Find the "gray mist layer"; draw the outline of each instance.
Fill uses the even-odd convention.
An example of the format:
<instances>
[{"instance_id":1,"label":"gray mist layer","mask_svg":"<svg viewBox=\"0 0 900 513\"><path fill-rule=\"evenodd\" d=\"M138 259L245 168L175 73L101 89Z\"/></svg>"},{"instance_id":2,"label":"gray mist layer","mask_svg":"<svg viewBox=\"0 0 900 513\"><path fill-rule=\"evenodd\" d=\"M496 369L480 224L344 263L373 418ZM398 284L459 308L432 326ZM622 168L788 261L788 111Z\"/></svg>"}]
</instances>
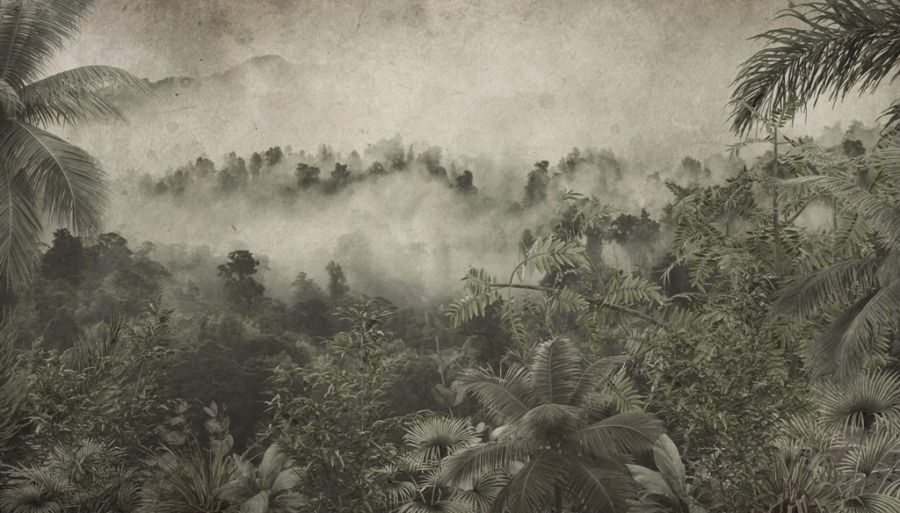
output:
<instances>
[{"instance_id":1,"label":"gray mist layer","mask_svg":"<svg viewBox=\"0 0 900 513\"><path fill-rule=\"evenodd\" d=\"M613 185L586 171L566 186L628 207L632 213L643 205L655 213L670 199L658 177L670 178L685 155L704 160L737 140L727 132L728 100L738 65L761 47L749 38L776 25L771 20L788 2L767 0L728 2L709 0L642 1L316 0L129 0L100 0L82 33L52 65L49 71L96 63L118 65L154 83L151 97L117 96L131 123L66 130L67 136L102 160L115 183L106 229L119 231L135 245L144 240L209 247L219 255L241 247L267 256L273 270L266 285L276 289L301 270L316 276L330 259L342 262L356 290L423 297L438 291L454 291L469 264L505 271L514 258L521 231L547 221L547 208L509 215L508 204L521 199L526 175L536 160L556 162L573 148L608 148L624 163L625 175ZM276 145L310 151L325 143L345 154L398 134L409 144L442 146L446 163L455 158L475 173L475 185L498 205L473 208L441 184L414 174L398 175L377 183L357 183L340 198L306 199L285 207L274 195L269 206L238 198L191 204L144 198L134 186L143 175L158 177L205 154L219 165L230 151L243 157ZM898 91L885 85L876 95L850 101L833 111L828 104L812 111L796 131L810 134L855 118L871 124ZM710 160L714 175L730 168L721 158Z\"/></svg>"}]
</instances>

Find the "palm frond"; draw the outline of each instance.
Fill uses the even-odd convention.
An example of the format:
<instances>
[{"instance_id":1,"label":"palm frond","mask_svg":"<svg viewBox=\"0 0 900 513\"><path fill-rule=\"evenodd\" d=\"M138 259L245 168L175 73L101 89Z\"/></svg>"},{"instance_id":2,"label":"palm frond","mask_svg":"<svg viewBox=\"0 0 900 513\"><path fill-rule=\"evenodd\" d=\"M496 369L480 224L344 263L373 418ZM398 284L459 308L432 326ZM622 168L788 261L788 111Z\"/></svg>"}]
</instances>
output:
<instances>
[{"instance_id":1,"label":"palm frond","mask_svg":"<svg viewBox=\"0 0 900 513\"><path fill-rule=\"evenodd\" d=\"M535 388L542 402L549 403L568 404L571 397L577 391L584 360L578 348L568 339L557 338L540 343L533 352L531 364L531 372Z\"/></svg>"},{"instance_id":2,"label":"palm frond","mask_svg":"<svg viewBox=\"0 0 900 513\"><path fill-rule=\"evenodd\" d=\"M497 497L492 507L491 512L501 513L508 511L514 511L520 513L540 513L546 510L557 489L563 487L572 461L561 454L550 450L544 450L535 455L510 481Z\"/></svg>"},{"instance_id":3,"label":"palm frond","mask_svg":"<svg viewBox=\"0 0 900 513\"><path fill-rule=\"evenodd\" d=\"M0 6L0 46L3 50L0 54L0 77L17 89L34 80L43 70L44 64L53 53L62 49L66 40L73 36L86 15L92 0L49 0L40 2L30 1L10 2Z\"/></svg>"},{"instance_id":4,"label":"palm frond","mask_svg":"<svg viewBox=\"0 0 900 513\"><path fill-rule=\"evenodd\" d=\"M896 313L900 303L900 281L897 281L868 294L845 311L818 337L810 355L810 363L813 371L821 374L834 372L839 379L844 379L862 369L869 358L875 351L876 342L897 325Z\"/></svg>"},{"instance_id":5,"label":"palm frond","mask_svg":"<svg viewBox=\"0 0 900 513\"><path fill-rule=\"evenodd\" d=\"M629 500L634 499L635 495L631 480L621 470L602 465L584 458L573 458L571 464L567 485L572 497L577 497L581 499L578 503L580 511L625 511Z\"/></svg>"},{"instance_id":6,"label":"palm frond","mask_svg":"<svg viewBox=\"0 0 900 513\"><path fill-rule=\"evenodd\" d=\"M843 512L851 513L895 513L900 510L900 498L884 494L871 493L869 494L861 494L850 498L844 506Z\"/></svg>"},{"instance_id":7,"label":"palm frond","mask_svg":"<svg viewBox=\"0 0 900 513\"><path fill-rule=\"evenodd\" d=\"M466 371L454 382L454 387L462 392L471 394L486 407L495 419L501 422L509 422L525 415L534 402L535 393L531 382L529 370L522 366L512 366L501 376L495 376L488 371L483 369Z\"/></svg>"},{"instance_id":8,"label":"palm frond","mask_svg":"<svg viewBox=\"0 0 900 513\"><path fill-rule=\"evenodd\" d=\"M792 101L809 102L823 95L835 102L842 99L856 87L860 93L873 90L886 78L895 79L898 75L896 65L900 57L900 7L895 2L872 0L849 0L842 2L817 2L786 10L779 16L798 23L799 27L778 28L757 36L766 46L741 65L732 97L732 131L742 135L752 128L755 113L769 119L775 110L782 109Z\"/></svg>"},{"instance_id":9,"label":"palm frond","mask_svg":"<svg viewBox=\"0 0 900 513\"><path fill-rule=\"evenodd\" d=\"M0 46L3 50L0 54L0 77L16 89L20 89L41 74L48 58L55 52L63 49L65 41L73 36L86 15L92 0L48 0L42 1L25 0L6 3L0 7Z\"/></svg>"},{"instance_id":10,"label":"palm frond","mask_svg":"<svg viewBox=\"0 0 900 513\"><path fill-rule=\"evenodd\" d=\"M6 166L0 165L0 221L0 273L8 286L15 291L21 290L30 279L38 265L40 257L39 243L43 230L39 214L35 209L36 200L34 191L25 173Z\"/></svg>"},{"instance_id":11,"label":"palm frond","mask_svg":"<svg viewBox=\"0 0 900 513\"><path fill-rule=\"evenodd\" d=\"M510 479L507 474L494 472L483 475L474 482L470 488L462 489L455 493L453 497L454 501L469 507L474 513L486 513L490 508L503 488L509 483Z\"/></svg>"},{"instance_id":12,"label":"palm frond","mask_svg":"<svg viewBox=\"0 0 900 513\"><path fill-rule=\"evenodd\" d=\"M786 186L797 184L809 187L824 196L836 200L840 203L841 207L853 212L879 232L880 236L884 239L889 247L896 245L900 240L900 213L895 207L848 179L843 177L823 175L814 175L787 180L783 182Z\"/></svg>"},{"instance_id":13,"label":"palm frond","mask_svg":"<svg viewBox=\"0 0 900 513\"><path fill-rule=\"evenodd\" d=\"M838 262L830 266L810 272L795 279L783 289L771 308L773 314L778 315L795 314L803 318L808 318L819 313L825 306L853 301L862 292L869 291L877 286L875 271L879 263L877 257L862 257L855 259Z\"/></svg>"},{"instance_id":14,"label":"palm frond","mask_svg":"<svg viewBox=\"0 0 900 513\"><path fill-rule=\"evenodd\" d=\"M616 411L621 412L640 412L644 411L647 405L647 400L636 387L634 381L624 367L618 372L602 381L600 385L600 395L607 401L613 405Z\"/></svg>"},{"instance_id":15,"label":"palm frond","mask_svg":"<svg viewBox=\"0 0 900 513\"><path fill-rule=\"evenodd\" d=\"M880 468L889 456L900 447L900 438L895 431L884 429L868 435L857 445L850 448L839 463L838 469L843 472L851 474L860 473L867 477Z\"/></svg>"},{"instance_id":16,"label":"palm frond","mask_svg":"<svg viewBox=\"0 0 900 513\"><path fill-rule=\"evenodd\" d=\"M105 174L97 161L81 149L52 134L20 121L8 120L0 129L0 164L25 173L45 212L54 224L70 226L75 232L90 232L100 228L106 197Z\"/></svg>"},{"instance_id":17,"label":"palm frond","mask_svg":"<svg viewBox=\"0 0 900 513\"><path fill-rule=\"evenodd\" d=\"M624 452L629 453L635 453L651 449L658 437L664 433L664 427L661 421L648 414L636 412L624 412L607 418L589 426L571 433L565 441L566 450L579 455L599 459L607 458L612 454Z\"/></svg>"},{"instance_id":18,"label":"palm frond","mask_svg":"<svg viewBox=\"0 0 900 513\"><path fill-rule=\"evenodd\" d=\"M126 121L120 110L102 94L104 88L118 88L123 87L142 92L150 92L149 86L143 81L124 70L109 66L91 65L64 71L32 83L19 90L22 105L20 119L28 123L46 125L54 123L63 123L74 125L89 121L102 121L110 119Z\"/></svg>"},{"instance_id":19,"label":"palm frond","mask_svg":"<svg viewBox=\"0 0 900 513\"><path fill-rule=\"evenodd\" d=\"M585 367L576 381L575 389L571 397L571 404L581 404L592 392L596 391L603 377L622 368L627 360L625 356L614 356L600 359Z\"/></svg>"},{"instance_id":20,"label":"palm frond","mask_svg":"<svg viewBox=\"0 0 900 513\"><path fill-rule=\"evenodd\" d=\"M24 107L24 105L17 91L8 83L0 78L0 112L2 112L9 118L15 117Z\"/></svg>"},{"instance_id":21,"label":"palm frond","mask_svg":"<svg viewBox=\"0 0 900 513\"><path fill-rule=\"evenodd\" d=\"M413 448L417 456L423 461L436 461L477 444L480 438L467 419L439 417L435 416L416 421L406 428L406 433L403 438L405 443Z\"/></svg>"},{"instance_id":22,"label":"palm frond","mask_svg":"<svg viewBox=\"0 0 900 513\"><path fill-rule=\"evenodd\" d=\"M460 485L475 483L483 475L502 469L507 468L514 463L524 463L541 449L539 443L528 440L505 440L503 441L493 441L466 450L453 455L445 460L442 478L451 484Z\"/></svg>"},{"instance_id":23,"label":"palm frond","mask_svg":"<svg viewBox=\"0 0 900 513\"><path fill-rule=\"evenodd\" d=\"M522 439L553 441L574 430L578 429L586 424L581 408L574 406L550 403L537 405L529 410L524 416L504 426L499 439Z\"/></svg>"}]
</instances>

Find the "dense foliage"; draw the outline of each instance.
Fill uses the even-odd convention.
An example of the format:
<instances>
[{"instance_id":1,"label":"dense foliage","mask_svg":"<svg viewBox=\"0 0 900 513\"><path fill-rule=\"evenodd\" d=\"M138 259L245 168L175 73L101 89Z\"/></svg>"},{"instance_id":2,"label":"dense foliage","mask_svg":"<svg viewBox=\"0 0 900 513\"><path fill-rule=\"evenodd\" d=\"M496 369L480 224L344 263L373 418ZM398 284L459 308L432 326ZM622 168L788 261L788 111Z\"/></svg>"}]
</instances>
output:
<instances>
[{"instance_id":1,"label":"dense foliage","mask_svg":"<svg viewBox=\"0 0 900 513\"><path fill-rule=\"evenodd\" d=\"M448 306L365 295L334 259L325 266L321 286L299 267L290 298L273 297L264 279L267 259L245 247L217 256L208 248L129 243L121 234L56 230L46 252L4 244L0 273L23 286L4 288L0 361L0 513L121 512L399 512L882 513L900 512L900 343L897 335L900 306L900 135L889 130L870 145L848 133L832 148L784 136L784 127L803 105L823 92L840 95L856 84L869 91L896 68L896 6L873 0L836 0L789 9L801 26L761 36L772 44L745 64L735 94L735 131L758 127L764 135L734 147L733 172L716 182L703 162L685 156L662 214L614 208L593 191L567 190L585 168L598 172L605 188L621 181L623 167L610 152L574 149L554 167L544 159L522 174L521 193L509 212L533 214L542 221L524 230L511 267L498 276L480 267L465 273L462 294ZM313 156L273 146L246 158L230 153L221 169L205 157L142 186L148 198L264 196L274 189L284 201L335 201L362 181L387 188L389 175L420 173L472 208L491 199L475 186L473 172L442 160L440 147L416 151L396 138L342 158L325 145ZM130 76L73 74L76 90L49 106L31 89L38 62L70 35L88 3L3 4L0 36L12 19L47 29L31 31L49 38L21 65L0 75L0 162L18 154L6 134L29 121L84 120L115 112L96 88ZM55 168L29 163L14 173L2 166L22 195L0 199L34 213L33 195L18 178L70 172L66 163ZM98 171L79 150L67 148L89 183ZM60 220L70 199L44 199L53 219ZM745 163L738 154L750 145L762 149L761 156ZM65 144L42 131L37 138Z\"/></svg>"}]
</instances>

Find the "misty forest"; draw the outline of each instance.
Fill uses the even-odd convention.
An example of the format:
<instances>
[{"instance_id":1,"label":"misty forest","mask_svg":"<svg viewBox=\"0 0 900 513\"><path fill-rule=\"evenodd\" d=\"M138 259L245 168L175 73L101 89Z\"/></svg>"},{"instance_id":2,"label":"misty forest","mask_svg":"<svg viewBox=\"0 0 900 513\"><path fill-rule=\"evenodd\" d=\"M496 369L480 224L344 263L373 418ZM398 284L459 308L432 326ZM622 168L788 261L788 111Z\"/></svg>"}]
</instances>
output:
<instances>
[{"instance_id":1,"label":"misty forest","mask_svg":"<svg viewBox=\"0 0 900 513\"><path fill-rule=\"evenodd\" d=\"M423 512L472 513L900 513L900 90L900 3L894 0L707 2L502 2L391 0L380 2L170 2L155 0L7 0L0 10L0 513Z\"/></svg>"}]
</instances>

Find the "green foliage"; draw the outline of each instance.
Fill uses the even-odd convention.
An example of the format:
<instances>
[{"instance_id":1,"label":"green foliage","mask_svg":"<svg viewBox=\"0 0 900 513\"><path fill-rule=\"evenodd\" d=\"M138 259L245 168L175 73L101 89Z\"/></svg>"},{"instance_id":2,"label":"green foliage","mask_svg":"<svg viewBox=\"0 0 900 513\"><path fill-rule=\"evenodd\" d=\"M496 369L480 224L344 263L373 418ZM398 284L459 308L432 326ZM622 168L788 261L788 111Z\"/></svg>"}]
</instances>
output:
<instances>
[{"instance_id":1,"label":"green foliage","mask_svg":"<svg viewBox=\"0 0 900 513\"><path fill-rule=\"evenodd\" d=\"M622 273L602 274L588 256L583 241L588 231L598 229L609 217L610 210L594 199L589 200L576 193L565 191L561 197L552 234L534 239L527 246L523 240L519 246L518 262L505 283L482 269L471 268L464 279L465 297L451 304L445 311L452 326L457 327L479 316L484 316L492 304L502 304L502 317L504 324L520 351L528 349L523 320L526 312L551 336L555 335L554 319L571 315L582 330L585 338L595 340L599 338L599 330L604 326L627 323L635 319L658 323L654 316L644 313L643 309L666 303L659 286L643 278ZM546 276L539 286L528 282L536 271ZM530 295L516 296L514 292L539 292L539 300L534 300ZM517 311L515 300L521 297L523 307ZM564 278L549 280L545 279L552 276ZM505 298L501 293L505 288L507 293Z\"/></svg>"},{"instance_id":2,"label":"green foliage","mask_svg":"<svg viewBox=\"0 0 900 513\"><path fill-rule=\"evenodd\" d=\"M379 328L387 314L373 305L365 303L345 311L345 321L351 326L350 331L338 334L330 343L331 351L320 356L304 368L292 365L278 366L272 379L273 396L268 405L273 417L271 433L288 456L307 466L303 487L308 498L310 511L335 511L367 509L379 502L380 488L372 479L373 471L396 455L395 437L402 419L391 416L389 391L397 381L403 358L396 356L387 334Z\"/></svg>"},{"instance_id":3,"label":"green foliage","mask_svg":"<svg viewBox=\"0 0 900 513\"><path fill-rule=\"evenodd\" d=\"M779 456L756 484L759 505L772 511L838 511L881 512L896 511L900 504L900 488L893 482L898 468L897 451L900 446L897 390L900 382L895 374L876 373L859 375L853 384L826 384L815 391L813 401L821 405L810 414L794 416L782 425L778 442Z\"/></svg>"},{"instance_id":4,"label":"green foliage","mask_svg":"<svg viewBox=\"0 0 900 513\"><path fill-rule=\"evenodd\" d=\"M702 310L665 329L654 330L642 346L634 347L635 355L644 357L640 368L650 385L649 408L659 413L683 441L686 454L700 475L710 475L709 491L727 511L750 511L743 508L753 496L752 484L767 467L775 437L774 426L782 419L807 407L804 383L798 374L799 355L790 348L782 345L782 328L768 321L767 305L772 291L744 276L744 286L736 290L729 288L710 295Z\"/></svg>"},{"instance_id":5,"label":"green foliage","mask_svg":"<svg viewBox=\"0 0 900 513\"><path fill-rule=\"evenodd\" d=\"M796 25L769 31L756 37L767 45L742 65L732 97L734 107L732 129L737 133L747 133L752 127L754 109L768 116L771 111L782 108L798 97L804 104L826 94L834 103L842 99L856 87L862 93L875 90L883 80L897 78L896 66L900 57L897 49L900 36L896 28L900 19L900 8L892 2L879 0L844 0L808 3L784 11L781 16ZM898 119L893 105L888 123L893 123Z\"/></svg>"},{"instance_id":6,"label":"green foliage","mask_svg":"<svg viewBox=\"0 0 900 513\"><path fill-rule=\"evenodd\" d=\"M477 429L471 426L468 419L437 417L429 417L415 421L407 427L404 441L408 449L376 472L376 479L382 482L384 503L397 511L432 511L477 513L486 512L507 479L504 475L492 474L479 478L468 487L459 488L443 482L442 469L444 460L453 454L477 444L479 440Z\"/></svg>"},{"instance_id":7,"label":"green foliage","mask_svg":"<svg viewBox=\"0 0 900 513\"><path fill-rule=\"evenodd\" d=\"M0 331L0 459L6 459L6 453L17 449L11 442L16 441L21 431L26 426L26 400L28 396L28 385L29 377L14 344L16 333L5 325Z\"/></svg>"},{"instance_id":8,"label":"green foliage","mask_svg":"<svg viewBox=\"0 0 900 513\"><path fill-rule=\"evenodd\" d=\"M659 471L655 471L639 465L628 465L628 469L635 480L641 487L638 496L638 500L634 501L629 509L629 513L704 513L708 510L699 502L696 496L696 488L687 483L686 472L679 453L671 439L666 435L662 435L653 446L654 462Z\"/></svg>"},{"instance_id":9,"label":"green foliage","mask_svg":"<svg viewBox=\"0 0 900 513\"><path fill-rule=\"evenodd\" d=\"M169 312L155 309L146 319L131 325L115 322L111 325L99 324L87 329L73 347L61 353L36 348L25 354L29 372L27 388L29 419L35 430L29 433L30 443L38 451L53 445L65 445L90 438L109 439L121 447L134 449L155 435L157 428L156 420L165 408L158 396L158 362L168 354L165 335Z\"/></svg>"},{"instance_id":10,"label":"green foliage","mask_svg":"<svg viewBox=\"0 0 900 513\"><path fill-rule=\"evenodd\" d=\"M135 511L138 505L138 475L124 451L108 443L87 439L70 444L53 446L46 465L32 465L14 469L5 488L0 493L0 508L11 513L54 513L62 511L115 511L128 512Z\"/></svg>"},{"instance_id":11,"label":"green foliage","mask_svg":"<svg viewBox=\"0 0 900 513\"><path fill-rule=\"evenodd\" d=\"M235 479L239 471L238 467L227 457L233 446L233 439L228 431L230 419L214 401L207 406L203 407L206 416L205 429L209 436L207 444L202 445L194 432L187 426L183 415L187 409L186 403L176 409L177 415L168 422L176 429L166 433L168 441L148 462L149 468L141 488L140 513L189 512L202 511L212 513L227 511L227 503L216 495L216 490Z\"/></svg>"},{"instance_id":12,"label":"green foliage","mask_svg":"<svg viewBox=\"0 0 900 513\"><path fill-rule=\"evenodd\" d=\"M125 87L141 91L149 90L144 82L121 69L105 66L85 66L40 79L45 64L76 32L87 13L90 2L80 0L69 2L14 2L0 6L0 32L1 50L7 57L0 72L0 108L4 113L0 128L0 160L3 173L0 183L0 203L5 216L0 231L0 273L10 288L20 290L30 281L40 256L38 242L43 232L43 216L54 223L67 225L77 232L89 233L99 228L106 195L103 172L98 162L83 150L39 127L60 123L74 125L99 119L122 118L121 113L102 93L108 87Z\"/></svg>"},{"instance_id":13,"label":"green foliage","mask_svg":"<svg viewBox=\"0 0 900 513\"><path fill-rule=\"evenodd\" d=\"M305 501L299 493L293 490L302 482L301 474L298 468L293 467L279 447L275 443L267 449L259 466L255 468L250 461L238 455L233 456L241 474L233 480L213 491L216 496L239 506L242 513L271 513L291 512L304 505Z\"/></svg>"},{"instance_id":14,"label":"green foliage","mask_svg":"<svg viewBox=\"0 0 900 513\"><path fill-rule=\"evenodd\" d=\"M261 297L266 289L251 276L257 273L260 262L254 258L251 252L246 250L236 250L229 253L229 261L218 266L218 276L225 280L225 287L226 299L232 307L245 310L255 305L256 301Z\"/></svg>"},{"instance_id":15,"label":"green foliage","mask_svg":"<svg viewBox=\"0 0 900 513\"><path fill-rule=\"evenodd\" d=\"M606 418L602 416L603 399L596 389L597 381L616 367L617 359L587 362L574 344L563 339L555 339L538 344L527 362L510 361L500 375L484 370L472 370L459 377L456 386L475 397L485 408L499 427L494 430L489 441L458 453L446 460L446 478L450 484L470 483L491 472L507 472L512 476L494 502L492 511L544 511L548 509L560 513L566 508L587 508L593 510L625 511L633 492L627 472L621 462L625 455L647 450L662 432L661 423L649 415L636 412L619 413Z\"/></svg>"}]
</instances>

